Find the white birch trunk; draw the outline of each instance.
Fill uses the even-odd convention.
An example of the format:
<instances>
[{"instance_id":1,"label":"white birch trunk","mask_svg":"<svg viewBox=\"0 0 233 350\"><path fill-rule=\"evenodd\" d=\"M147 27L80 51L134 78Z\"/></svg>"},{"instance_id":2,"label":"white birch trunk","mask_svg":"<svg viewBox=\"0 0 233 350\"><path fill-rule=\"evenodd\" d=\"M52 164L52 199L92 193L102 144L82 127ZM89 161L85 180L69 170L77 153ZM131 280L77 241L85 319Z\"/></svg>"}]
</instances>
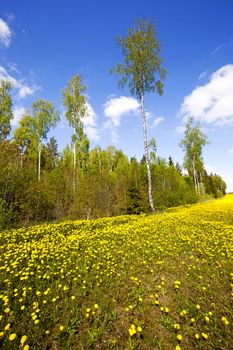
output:
<instances>
[{"instance_id":1,"label":"white birch trunk","mask_svg":"<svg viewBox=\"0 0 233 350\"><path fill-rule=\"evenodd\" d=\"M146 161L148 180L148 196L150 207L153 213L155 211L152 194L152 187L151 174L149 160L148 150L147 133L147 119L145 114L144 103L144 95L142 92L141 97L141 111L143 123L143 127L144 143L144 148Z\"/></svg>"},{"instance_id":2,"label":"white birch trunk","mask_svg":"<svg viewBox=\"0 0 233 350\"><path fill-rule=\"evenodd\" d=\"M195 165L195 156L193 156L192 164L193 166L193 176L195 185L195 189L196 193L199 193L199 184L196 170Z\"/></svg>"}]
</instances>

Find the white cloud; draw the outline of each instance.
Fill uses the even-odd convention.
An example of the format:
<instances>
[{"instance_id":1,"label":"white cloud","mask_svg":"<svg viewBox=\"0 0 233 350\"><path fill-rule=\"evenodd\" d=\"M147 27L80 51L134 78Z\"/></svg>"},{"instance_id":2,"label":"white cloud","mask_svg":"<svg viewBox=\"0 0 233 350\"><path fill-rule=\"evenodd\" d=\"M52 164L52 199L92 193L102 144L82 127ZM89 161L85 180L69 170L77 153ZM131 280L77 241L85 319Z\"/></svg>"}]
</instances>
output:
<instances>
[{"instance_id":1,"label":"white cloud","mask_svg":"<svg viewBox=\"0 0 233 350\"><path fill-rule=\"evenodd\" d=\"M222 67L218 70L212 74L209 80L205 85L196 87L191 94L185 97L180 109L180 112L184 115L184 119L188 117L188 116L192 116L196 119L207 123L221 126L226 125L233 125L233 64L229 64Z\"/></svg>"},{"instance_id":2,"label":"white cloud","mask_svg":"<svg viewBox=\"0 0 233 350\"><path fill-rule=\"evenodd\" d=\"M88 127L84 127L84 130L87 135L88 139L92 140L93 141L99 141L100 139L99 131L98 131L96 127L86 126Z\"/></svg>"},{"instance_id":3,"label":"white cloud","mask_svg":"<svg viewBox=\"0 0 233 350\"><path fill-rule=\"evenodd\" d=\"M8 62L8 66L10 70L10 71L14 72L18 74L20 74L20 71L18 69L17 64L10 62L9 64Z\"/></svg>"},{"instance_id":4,"label":"white cloud","mask_svg":"<svg viewBox=\"0 0 233 350\"><path fill-rule=\"evenodd\" d=\"M153 122L151 127L154 128L156 128L160 123L164 121L164 118L162 117L157 117Z\"/></svg>"},{"instance_id":5,"label":"white cloud","mask_svg":"<svg viewBox=\"0 0 233 350\"><path fill-rule=\"evenodd\" d=\"M40 88L35 85L31 86L31 87L26 85L22 85L19 89L18 94L18 99L22 99L28 96L33 95L35 94L36 90L37 90Z\"/></svg>"},{"instance_id":6,"label":"white cloud","mask_svg":"<svg viewBox=\"0 0 233 350\"><path fill-rule=\"evenodd\" d=\"M207 76L207 72L205 71L201 73L198 78L199 80L203 79Z\"/></svg>"},{"instance_id":7,"label":"white cloud","mask_svg":"<svg viewBox=\"0 0 233 350\"><path fill-rule=\"evenodd\" d=\"M233 155L233 146L229 151L228 149L228 153L229 155Z\"/></svg>"},{"instance_id":8,"label":"white cloud","mask_svg":"<svg viewBox=\"0 0 233 350\"><path fill-rule=\"evenodd\" d=\"M140 106L138 102L135 98L131 97L122 96L118 98L112 98L107 101L104 105L104 113L107 118L109 118L110 123L107 122L107 126L111 125L116 127L120 125L121 121L121 117L124 116L130 115L133 113L137 113L139 109Z\"/></svg>"},{"instance_id":9,"label":"white cloud","mask_svg":"<svg viewBox=\"0 0 233 350\"><path fill-rule=\"evenodd\" d=\"M153 116L153 114L151 112L145 111L145 113L147 120L152 118Z\"/></svg>"},{"instance_id":10,"label":"white cloud","mask_svg":"<svg viewBox=\"0 0 233 350\"><path fill-rule=\"evenodd\" d=\"M4 67L0 66L0 81L3 80L10 82L13 87L17 88L19 87L18 82L16 79L9 75L7 71Z\"/></svg>"},{"instance_id":11,"label":"white cloud","mask_svg":"<svg viewBox=\"0 0 233 350\"><path fill-rule=\"evenodd\" d=\"M87 102L87 110L85 115L82 120L83 122L84 127L87 126L93 127L96 126L96 120L97 116L95 112L90 104L90 103Z\"/></svg>"},{"instance_id":12,"label":"white cloud","mask_svg":"<svg viewBox=\"0 0 233 350\"><path fill-rule=\"evenodd\" d=\"M178 134L183 134L185 130L186 126L185 128L185 125L181 125L179 126L178 126L175 128L175 132Z\"/></svg>"},{"instance_id":13,"label":"white cloud","mask_svg":"<svg viewBox=\"0 0 233 350\"><path fill-rule=\"evenodd\" d=\"M0 45L7 47L9 47L11 40L12 33L9 27L5 21L3 21L0 17Z\"/></svg>"},{"instance_id":14,"label":"white cloud","mask_svg":"<svg viewBox=\"0 0 233 350\"><path fill-rule=\"evenodd\" d=\"M93 141L98 141L100 138L99 132L97 128L97 124L96 122L97 116L94 110L90 104L91 103L87 102L87 110L85 115L82 120L84 128L85 133L86 133L88 138Z\"/></svg>"},{"instance_id":15,"label":"white cloud","mask_svg":"<svg viewBox=\"0 0 233 350\"><path fill-rule=\"evenodd\" d=\"M19 100L24 98L30 95L34 95L35 92L39 89L41 88L36 85L28 86L23 79L17 79L10 75L4 67L0 66L0 80L8 81L17 92L17 97Z\"/></svg>"},{"instance_id":16,"label":"white cloud","mask_svg":"<svg viewBox=\"0 0 233 350\"><path fill-rule=\"evenodd\" d=\"M17 105L16 105L13 110L13 113L14 117L12 121L11 120L11 124L14 126L17 126L19 122L22 117L26 112L26 110L23 106Z\"/></svg>"}]
</instances>

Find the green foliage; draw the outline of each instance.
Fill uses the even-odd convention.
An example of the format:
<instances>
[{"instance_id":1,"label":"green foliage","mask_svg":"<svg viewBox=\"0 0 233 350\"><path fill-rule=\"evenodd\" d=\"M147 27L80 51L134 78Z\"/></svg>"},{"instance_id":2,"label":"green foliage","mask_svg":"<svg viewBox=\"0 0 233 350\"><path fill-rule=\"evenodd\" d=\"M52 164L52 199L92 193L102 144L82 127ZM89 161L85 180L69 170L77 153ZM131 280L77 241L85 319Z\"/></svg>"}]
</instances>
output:
<instances>
[{"instance_id":1,"label":"green foliage","mask_svg":"<svg viewBox=\"0 0 233 350\"><path fill-rule=\"evenodd\" d=\"M139 189L135 187L130 187L128 190L128 202L127 213L130 214L137 214L137 215L143 212L142 200Z\"/></svg>"},{"instance_id":2,"label":"green foliage","mask_svg":"<svg viewBox=\"0 0 233 350\"><path fill-rule=\"evenodd\" d=\"M180 144L182 148L185 153L184 160L184 167L188 172L190 176L193 175L193 165L199 174L204 168L203 160L202 155L202 151L203 147L207 144L207 137L201 130L200 122L193 126L194 118L189 118L187 122L184 137Z\"/></svg>"},{"instance_id":3,"label":"green foliage","mask_svg":"<svg viewBox=\"0 0 233 350\"><path fill-rule=\"evenodd\" d=\"M82 120L85 115L87 111L87 107L85 95L86 89L82 82L82 79L80 75L74 75L69 81L66 88L63 91L63 103L66 109L65 115L67 120L69 124L74 130L72 141L75 142L78 138L82 139L83 135L83 122Z\"/></svg>"},{"instance_id":4,"label":"green foliage","mask_svg":"<svg viewBox=\"0 0 233 350\"><path fill-rule=\"evenodd\" d=\"M12 101L10 93L11 87L10 83L5 81L0 81L0 142L1 142L6 139L8 135L9 135L11 130L11 126L10 122L13 118L12 107Z\"/></svg>"},{"instance_id":5,"label":"green foliage","mask_svg":"<svg viewBox=\"0 0 233 350\"><path fill-rule=\"evenodd\" d=\"M38 139L38 143L39 143L43 140L47 140L47 135L51 128L52 127L56 126L56 125L60 118L58 111L56 111L52 103L41 99L37 101L32 104L32 125L33 125Z\"/></svg>"},{"instance_id":6,"label":"green foliage","mask_svg":"<svg viewBox=\"0 0 233 350\"><path fill-rule=\"evenodd\" d=\"M23 155L27 154L32 156L33 152L35 155L37 152L37 138L34 120L30 115L25 115L20 119L18 128L14 131L14 141L15 143L20 149L22 157L23 157Z\"/></svg>"},{"instance_id":7,"label":"green foliage","mask_svg":"<svg viewBox=\"0 0 233 350\"><path fill-rule=\"evenodd\" d=\"M154 22L143 19L135 20L134 25L128 31L128 35L124 38L118 36L116 40L118 45L122 50L124 61L122 64L117 64L116 67L110 70L111 73L115 73L120 76L119 86L123 87L127 85L131 94L136 96L140 99L145 92L157 92L160 96L163 91L163 83L166 73L165 69L161 67L163 60L160 54L160 45L157 38Z\"/></svg>"},{"instance_id":8,"label":"green foliage","mask_svg":"<svg viewBox=\"0 0 233 350\"><path fill-rule=\"evenodd\" d=\"M226 183L216 174L208 175L204 168L201 150L206 143L206 136L201 132L199 124L193 126L193 119L188 120L185 136L181 144L186 153L185 164L190 176L184 176L178 162L175 167L172 157L167 160L157 156L156 142L153 137L147 145L146 120L144 105L144 92L155 92L162 93L162 82L166 74L161 65L160 48L156 35L154 23L139 19L129 31L127 38L117 38L119 46L123 49L124 63L112 70L121 76L120 85L128 84L129 90L141 100L144 134L145 153L140 162L134 157L129 160L123 152L110 145L104 150L98 146L91 150L89 141L83 130L83 118L89 113L85 94L86 90L80 75L75 75L68 83L63 92L63 102L66 109L66 117L74 132L72 139L72 147L68 146L59 154L57 140L53 137L45 144L50 129L56 125L60 118L59 114L52 103L41 99L33 103L31 112L22 117L11 141L5 140L11 131L10 122L13 117L11 109L10 83L2 82L0 86L0 227L5 228L20 225L26 225L43 221L61 220L65 218L79 219L87 219L128 214L149 213L149 204L152 209L151 200L156 200L156 206L160 209L196 202L212 196L218 198L226 194ZM196 194L191 165L195 168L202 193Z\"/></svg>"}]
</instances>

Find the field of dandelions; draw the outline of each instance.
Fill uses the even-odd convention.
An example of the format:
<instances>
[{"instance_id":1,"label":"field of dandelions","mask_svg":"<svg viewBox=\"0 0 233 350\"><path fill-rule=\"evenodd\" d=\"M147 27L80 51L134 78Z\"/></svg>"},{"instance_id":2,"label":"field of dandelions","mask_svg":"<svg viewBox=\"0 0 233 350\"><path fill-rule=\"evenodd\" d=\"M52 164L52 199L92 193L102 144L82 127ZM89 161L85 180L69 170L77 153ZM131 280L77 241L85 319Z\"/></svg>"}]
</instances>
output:
<instances>
[{"instance_id":1,"label":"field of dandelions","mask_svg":"<svg viewBox=\"0 0 233 350\"><path fill-rule=\"evenodd\" d=\"M115 349L124 350L169 349L206 349L233 349L233 195L228 195L223 199L195 205L171 209L164 213L153 215L125 216L87 221L68 221L57 224L47 224L7 231L0 232L0 348L6 350L19 349L23 350Z\"/></svg>"}]
</instances>

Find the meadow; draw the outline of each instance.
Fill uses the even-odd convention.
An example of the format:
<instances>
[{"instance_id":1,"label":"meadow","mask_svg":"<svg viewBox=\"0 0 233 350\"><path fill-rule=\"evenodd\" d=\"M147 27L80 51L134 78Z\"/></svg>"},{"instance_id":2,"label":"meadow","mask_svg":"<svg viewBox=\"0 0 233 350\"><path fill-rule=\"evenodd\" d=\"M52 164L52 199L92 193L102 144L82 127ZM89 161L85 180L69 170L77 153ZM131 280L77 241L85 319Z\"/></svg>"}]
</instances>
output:
<instances>
[{"instance_id":1,"label":"meadow","mask_svg":"<svg viewBox=\"0 0 233 350\"><path fill-rule=\"evenodd\" d=\"M209 202L171 209L163 213L153 215L123 216L87 221L68 221L56 224L46 224L0 232L0 348L8 350L21 349L25 350L96 349L142 350L151 349L233 349L233 322L233 195L228 195L222 199Z\"/></svg>"}]
</instances>

